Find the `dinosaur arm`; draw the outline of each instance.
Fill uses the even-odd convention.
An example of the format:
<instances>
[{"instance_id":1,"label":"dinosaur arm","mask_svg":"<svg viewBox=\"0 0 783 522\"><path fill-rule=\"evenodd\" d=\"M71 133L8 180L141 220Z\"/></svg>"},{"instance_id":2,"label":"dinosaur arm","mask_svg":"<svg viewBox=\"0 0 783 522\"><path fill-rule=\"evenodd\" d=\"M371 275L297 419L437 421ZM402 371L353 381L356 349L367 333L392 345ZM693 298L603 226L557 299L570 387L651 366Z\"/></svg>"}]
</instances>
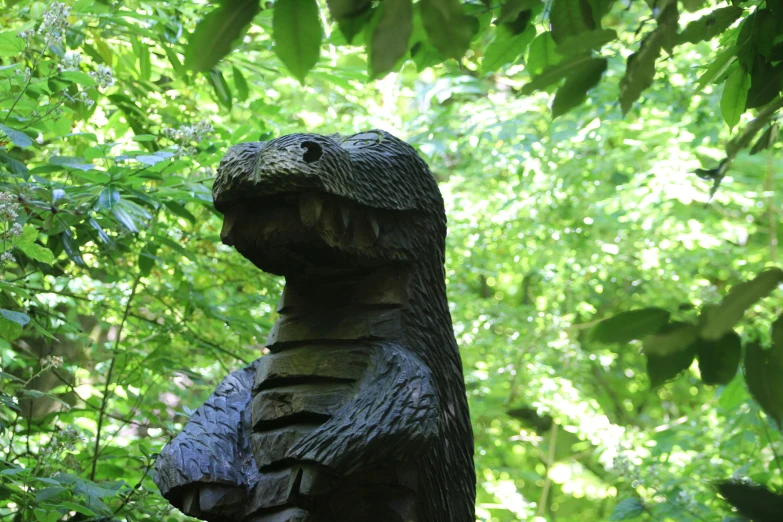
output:
<instances>
[{"instance_id":1,"label":"dinosaur arm","mask_svg":"<svg viewBox=\"0 0 783 522\"><path fill-rule=\"evenodd\" d=\"M346 475L361 467L370 466L377 462L408 461L424 454L438 437L439 429L439 414L436 396L429 371L412 353L394 344L383 344L374 351L370 366L354 399L339 410L329 421L297 443L290 451L289 455L296 460L313 461Z\"/></svg>"}]
</instances>

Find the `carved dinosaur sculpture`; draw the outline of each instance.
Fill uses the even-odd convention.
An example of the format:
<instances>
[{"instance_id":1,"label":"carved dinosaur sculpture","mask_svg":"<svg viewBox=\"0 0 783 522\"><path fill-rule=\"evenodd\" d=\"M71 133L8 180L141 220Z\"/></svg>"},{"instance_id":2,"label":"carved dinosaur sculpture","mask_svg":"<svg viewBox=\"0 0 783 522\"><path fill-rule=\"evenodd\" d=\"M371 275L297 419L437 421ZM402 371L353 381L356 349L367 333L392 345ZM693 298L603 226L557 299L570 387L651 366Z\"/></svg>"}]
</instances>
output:
<instances>
[{"instance_id":1,"label":"carved dinosaur sculpture","mask_svg":"<svg viewBox=\"0 0 783 522\"><path fill-rule=\"evenodd\" d=\"M460 359L451 324L443 271L446 221L442 198L428 167L411 146L383 131L376 130L348 137L294 134L267 142L245 143L231 147L222 161L213 191L215 207L225 215L221 238L264 271L285 276L286 284L278 310L280 316L268 337L269 354L226 378L179 435L163 449L157 463L156 482L165 498L187 514L207 521L278 522L330 521L419 522L473 522L475 493L473 442Z\"/></svg>"}]
</instances>

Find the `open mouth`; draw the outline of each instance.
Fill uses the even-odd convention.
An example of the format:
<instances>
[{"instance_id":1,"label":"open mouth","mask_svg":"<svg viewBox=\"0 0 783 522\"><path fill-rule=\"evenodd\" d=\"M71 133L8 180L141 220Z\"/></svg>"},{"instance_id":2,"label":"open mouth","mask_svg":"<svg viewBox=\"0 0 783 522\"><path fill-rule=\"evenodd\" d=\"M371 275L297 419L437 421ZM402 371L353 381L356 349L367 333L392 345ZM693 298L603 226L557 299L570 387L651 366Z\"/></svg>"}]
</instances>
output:
<instances>
[{"instance_id":1,"label":"open mouth","mask_svg":"<svg viewBox=\"0 0 783 522\"><path fill-rule=\"evenodd\" d=\"M370 250L387 242L385 238L392 229L396 219L394 211L373 209L344 198L323 193L303 192L258 197L237 201L224 210L224 222L220 237L225 244L233 246L258 265L269 267L269 262L273 257L276 265L285 261L303 263L309 265L333 265L335 251L345 254L365 254L357 257L366 258L372 257Z\"/></svg>"}]
</instances>

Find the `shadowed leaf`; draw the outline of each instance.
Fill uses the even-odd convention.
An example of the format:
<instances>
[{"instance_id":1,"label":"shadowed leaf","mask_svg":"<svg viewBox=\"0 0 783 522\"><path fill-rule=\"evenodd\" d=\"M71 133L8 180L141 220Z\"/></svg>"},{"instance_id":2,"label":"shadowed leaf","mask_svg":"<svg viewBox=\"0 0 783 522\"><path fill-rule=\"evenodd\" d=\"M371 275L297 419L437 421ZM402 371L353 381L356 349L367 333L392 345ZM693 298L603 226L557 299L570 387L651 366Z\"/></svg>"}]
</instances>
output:
<instances>
[{"instance_id":1,"label":"shadowed leaf","mask_svg":"<svg viewBox=\"0 0 783 522\"><path fill-rule=\"evenodd\" d=\"M651 307L642 309L623 312L600 322L593 329L591 333L592 339L597 342L606 344L617 343L626 343L632 340L644 338L649 335L656 333L668 322L670 313L663 309Z\"/></svg>"}]
</instances>

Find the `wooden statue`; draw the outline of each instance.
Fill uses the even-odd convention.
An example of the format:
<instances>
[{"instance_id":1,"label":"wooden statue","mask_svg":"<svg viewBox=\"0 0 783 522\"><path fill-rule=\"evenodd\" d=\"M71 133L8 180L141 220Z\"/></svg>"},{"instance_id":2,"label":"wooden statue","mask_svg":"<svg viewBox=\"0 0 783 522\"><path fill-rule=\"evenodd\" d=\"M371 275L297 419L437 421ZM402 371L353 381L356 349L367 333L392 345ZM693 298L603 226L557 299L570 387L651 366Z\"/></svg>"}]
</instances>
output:
<instances>
[{"instance_id":1,"label":"wooden statue","mask_svg":"<svg viewBox=\"0 0 783 522\"><path fill-rule=\"evenodd\" d=\"M475 481L472 434L460 359L453 333L444 280L445 215L442 197L426 164L409 145L383 131L375 130L347 137L294 134L266 142L243 143L230 148L221 163L213 191L215 207L225 215L221 238L262 270L284 276L287 282L278 308L279 317L268 338L269 354L227 377L176 438L164 448L157 462L156 482L165 498L188 515L209 521L280 522L474 522Z\"/></svg>"}]
</instances>

